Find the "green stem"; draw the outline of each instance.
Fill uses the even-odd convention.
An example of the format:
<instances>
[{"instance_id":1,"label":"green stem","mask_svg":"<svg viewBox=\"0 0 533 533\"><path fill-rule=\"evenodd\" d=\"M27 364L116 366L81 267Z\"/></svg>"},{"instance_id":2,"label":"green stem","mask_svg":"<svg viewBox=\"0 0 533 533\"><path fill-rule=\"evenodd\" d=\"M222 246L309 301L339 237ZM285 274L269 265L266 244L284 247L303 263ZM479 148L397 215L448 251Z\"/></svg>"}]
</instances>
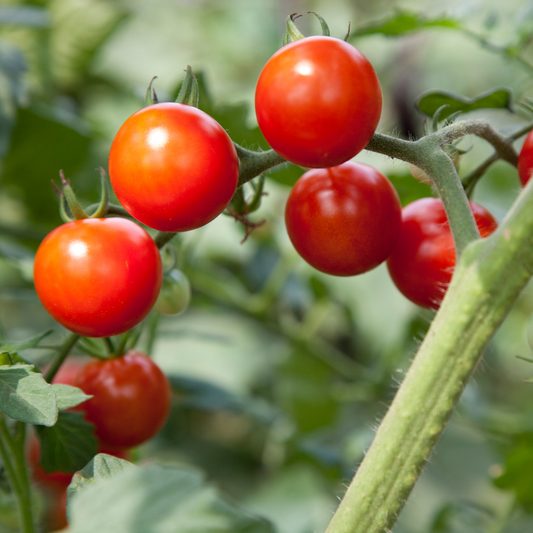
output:
<instances>
[{"instance_id":1,"label":"green stem","mask_svg":"<svg viewBox=\"0 0 533 533\"><path fill-rule=\"evenodd\" d=\"M71 332L60 347L47 372L45 376L45 380L50 383L52 381L63 362L70 352L80 337L80 335Z\"/></svg>"},{"instance_id":2,"label":"green stem","mask_svg":"<svg viewBox=\"0 0 533 533\"><path fill-rule=\"evenodd\" d=\"M263 152L257 152L246 149L234 143L239 159L240 168L238 186L241 186L245 183L251 180L262 173L276 166L287 162L284 158L271 149Z\"/></svg>"},{"instance_id":3,"label":"green stem","mask_svg":"<svg viewBox=\"0 0 533 533\"><path fill-rule=\"evenodd\" d=\"M108 337L104 337L103 340L107 349L109 354L113 354L115 351L115 347L113 342L111 338Z\"/></svg>"},{"instance_id":4,"label":"green stem","mask_svg":"<svg viewBox=\"0 0 533 533\"><path fill-rule=\"evenodd\" d=\"M15 439L11 435L6 425L3 415L0 415L0 455L7 477L16 499L18 505L20 529L21 533L35 533L35 526L32 513L30 485L24 451L24 445L25 427L23 423L18 423L18 429L19 433Z\"/></svg>"},{"instance_id":5,"label":"green stem","mask_svg":"<svg viewBox=\"0 0 533 533\"><path fill-rule=\"evenodd\" d=\"M382 422L373 443L328 528L327 533L383 533L390 530L394 524L459 399L468 379L479 362L486 346L533 274L533 181L524 190L496 232L488 238L474 242L465 249L443 302L390 408Z\"/></svg>"}]
</instances>

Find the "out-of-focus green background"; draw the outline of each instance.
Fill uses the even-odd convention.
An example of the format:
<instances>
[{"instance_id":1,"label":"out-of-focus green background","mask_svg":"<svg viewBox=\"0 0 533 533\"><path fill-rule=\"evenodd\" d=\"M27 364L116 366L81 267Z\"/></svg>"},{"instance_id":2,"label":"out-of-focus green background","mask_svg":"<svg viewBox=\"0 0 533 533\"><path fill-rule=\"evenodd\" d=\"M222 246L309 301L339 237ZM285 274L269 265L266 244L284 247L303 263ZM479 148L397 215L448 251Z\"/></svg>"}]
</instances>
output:
<instances>
[{"instance_id":1,"label":"out-of-focus green background","mask_svg":"<svg viewBox=\"0 0 533 533\"><path fill-rule=\"evenodd\" d=\"M58 0L30 2L3 0L0 5L0 328L7 338L20 339L53 326L59 339L65 332L45 313L32 287L32 257L43 235L61 223L51 182L62 168L85 205L98 201L98 166L106 167L111 140L123 121L142 106L145 90L152 76L160 100L174 100L186 66L190 64L202 83L201 107L216 116L236 142L253 149L267 148L257 128L253 106L255 82L265 62L279 48L286 15L316 10L329 22L333 36L343 37L351 20L352 42L373 63L383 87L384 109L378 131L416 137L423 135L423 116L413 108L418 95L433 88L473 96L505 85L514 92L513 110L480 110L468 117L487 118L505 134L532 119L517 103L533 93L533 2L514 0L403 1L295 0ZM303 170L289 167L269 175L262 207L253 217L268 221L242 245L243 229L227 216L175 240L182 270L190 276L193 289L192 308L178 317L160 317L152 353L177 390L172 417L160 436L137 451L137 459L198 466L227 495L249 511L270 519L281 533L309 533L323 531L366 449L433 316L410 303L395 289L384 266L357 278L335 278L315 272L293 251L283 224L283 210L289 187ZM527 289L491 344L395 529L399 533L519 533L533 530L533 432L533 384L523 381L533 375L533 367L514 356L533 357L533 292ZM520 190L516 170L503 162L493 166L473 196L501 219ZM364 151L355 158L375 166L392 178L404 203L432 192L411 178L407 164ZM460 174L465 175L492 152L485 143L468 137L459 145L469 152L461 159ZM9 495L0 494L1 531L12 531ZM321 32L316 18L305 15L297 23L306 35ZM47 355L37 351L29 355L41 362Z\"/></svg>"}]
</instances>

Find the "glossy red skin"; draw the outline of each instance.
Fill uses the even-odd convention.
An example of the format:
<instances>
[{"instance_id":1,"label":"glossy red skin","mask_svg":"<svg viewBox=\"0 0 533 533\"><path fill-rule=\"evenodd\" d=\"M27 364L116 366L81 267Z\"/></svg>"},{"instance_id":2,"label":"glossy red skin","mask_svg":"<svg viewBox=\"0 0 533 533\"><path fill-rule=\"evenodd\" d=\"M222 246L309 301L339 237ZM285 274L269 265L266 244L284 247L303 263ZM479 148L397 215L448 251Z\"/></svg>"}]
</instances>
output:
<instances>
[{"instance_id":1,"label":"glossy red skin","mask_svg":"<svg viewBox=\"0 0 533 533\"><path fill-rule=\"evenodd\" d=\"M113 336L127 331L139 323L149 312L157 299L162 281L162 266L159 252L154 242L146 231L133 222L122 218L84 219L62 225L51 232L42 242L37 252L34 265L34 282L37 293L44 307L58 322L68 329L83 336L94 337Z\"/></svg>"},{"instance_id":2,"label":"glossy red skin","mask_svg":"<svg viewBox=\"0 0 533 533\"><path fill-rule=\"evenodd\" d=\"M374 133L380 118L382 106L382 95L380 83L370 62L353 46L339 39L330 37L316 36L299 40L285 46L273 55L262 70L256 87L255 106L258 124L267 141L274 150L288 160L303 167L320 168L336 166L352 158L366 146Z\"/></svg>"},{"instance_id":3,"label":"glossy red skin","mask_svg":"<svg viewBox=\"0 0 533 533\"><path fill-rule=\"evenodd\" d=\"M411 301L422 307L433 309L439 308L453 274L456 258L455 245L442 200L434 198L424 198L407 205L403 210L403 220L401 233L396 247L387 261L389 272L398 289ZM487 210L474 202L470 203L481 237L485 238L497 228L497 222Z\"/></svg>"},{"instance_id":4,"label":"glossy red skin","mask_svg":"<svg viewBox=\"0 0 533 533\"><path fill-rule=\"evenodd\" d=\"M112 144L109 160L109 170L111 182L117 197L127 211L139 221L157 230L172 232L182 232L198 228L213 220L224 210L236 190L239 172L239 161L234 145L227 133L212 117L192 106L175 103L162 103L149 106L129 117L119 130Z\"/></svg>"},{"instance_id":5,"label":"glossy red skin","mask_svg":"<svg viewBox=\"0 0 533 533\"><path fill-rule=\"evenodd\" d=\"M102 445L114 449L128 448L139 445L153 437L163 426L169 414L171 402L171 392L168 380L156 364L148 357L140 352L130 351L126 355L112 360L90 362L78 375L75 385L94 397L79 406L86 414L86 419L96 425L95 433Z\"/></svg>"},{"instance_id":6,"label":"glossy red skin","mask_svg":"<svg viewBox=\"0 0 533 533\"><path fill-rule=\"evenodd\" d=\"M387 259L395 245L401 228L401 206L398 194L388 179L373 167L360 163L348 162L336 167L308 171L299 179L291 191L286 207L285 218L288 234L296 250L307 262L320 271L337 276L349 276L363 273L374 268Z\"/></svg>"},{"instance_id":7,"label":"glossy red skin","mask_svg":"<svg viewBox=\"0 0 533 533\"><path fill-rule=\"evenodd\" d=\"M519 176L522 186L525 186L529 180L533 171L533 131L527 135L519 155L518 162L518 172Z\"/></svg>"}]
</instances>

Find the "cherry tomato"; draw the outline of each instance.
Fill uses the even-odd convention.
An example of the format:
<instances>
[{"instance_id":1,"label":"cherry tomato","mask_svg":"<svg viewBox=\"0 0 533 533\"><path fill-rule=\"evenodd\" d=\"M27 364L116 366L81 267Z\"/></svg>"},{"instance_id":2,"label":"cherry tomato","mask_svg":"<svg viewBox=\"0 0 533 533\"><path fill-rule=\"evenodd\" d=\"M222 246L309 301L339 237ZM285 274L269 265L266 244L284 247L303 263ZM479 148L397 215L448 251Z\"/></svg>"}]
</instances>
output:
<instances>
[{"instance_id":1,"label":"cherry tomato","mask_svg":"<svg viewBox=\"0 0 533 533\"><path fill-rule=\"evenodd\" d=\"M157 299L162 279L162 266L159 252L155 244L146 231L133 222L122 218L84 219L62 225L51 232L42 242L37 252L34 265L34 280L37 293L44 307L62 325L73 332L90 337L113 336L129 330L141 321L149 312Z\"/></svg>"},{"instance_id":2,"label":"cherry tomato","mask_svg":"<svg viewBox=\"0 0 533 533\"><path fill-rule=\"evenodd\" d=\"M288 234L297 252L311 265L322 272L340 276L349 276L363 273L374 268L384 261L393 250L400 232L401 222L401 206L397 192L387 178L373 167L360 163L348 162L336 167L311 170L305 173L297 182L290 193L286 207L285 218Z\"/></svg>"},{"instance_id":3,"label":"cherry tomato","mask_svg":"<svg viewBox=\"0 0 533 533\"><path fill-rule=\"evenodd\" d=\"M139 221L157 230L172 232L188 231L202 226L213 220L224 210L236 190L239 172L239 161L234 145L225 130L212 117L192 106L175 103L160 103L146 107L128 118L119 130L112 144L109 161L110 178L117 197L127 211Z\"/></svg>"},{"instance_id":4,"label":"cherry tomato","mask_svg":"<svg viewBox=\"0 0 533 533\"><path fill-rule=\"evenodd\" d=\"M191 291L190 282L183 272L177 269L173 269L164 275L161 290L158 298L154 307L159 312L163 314L178 314L186 310L189 305L191 297Z\"/></svg>"},{"instance_id":5,"label":"cherry tomato","mask_svg":"<svg viewBox=\"0 0 533 533\"><path fill-rule=\"evenodd\" d=\"M518 170L520 181L524 187L529 180L533 171L533 130L527 136L520 152L518 160Z\"/></svg>"},{"instance_id":6,"label":"cherry tomato","mask_svg":"<svg viewBox=\"0 0 533 533\"><path fill-rule=\"evenodd\" d=\"M165 422L169 413L171 401L171 392L168 380L158 366L148 356L136 351L131 351L121 357L105 361L95 361L88 364L78 375L76 385L87 394L94 396L79 406L86 414L86 419L96 426L95 433L101 444L115 450L139 445L154 436L161 428Z\"/></svg>"},{"instance_id":7,"label":"cherry tomato","mask_svg":"<svg viewBox=\"0 0 533 533\"><path fill-rule=\"evenodd\" d=\"M423 307L435 309L439 308L453 274L456 258L455 247L453 237L442 201L435 198L422 198L404 207L402 215L403 221L400 237L394 250L387 261L389 272L398 289L410 300ZM481 237L488 237L497 227L497 222L487 210L474 202L470 203Z\"/></svg>"},{"instance_id":8,"label":"cherry tomato","mask_svg":"<svg viewBox=\"0 0 533 533\"><path fill-rule=\"evenodd\" d=\"M366 146L374 133L380 118L382 106L382 96L380 84L372 65L355 47L341 40L330 37L317 36L298 40L283 47L271 57L263 69L258 80L255 96L255 107L259 127L271 147L286 159L303 167L316 168L336 166L352 158Z\"/></svg>"}]
</instances>

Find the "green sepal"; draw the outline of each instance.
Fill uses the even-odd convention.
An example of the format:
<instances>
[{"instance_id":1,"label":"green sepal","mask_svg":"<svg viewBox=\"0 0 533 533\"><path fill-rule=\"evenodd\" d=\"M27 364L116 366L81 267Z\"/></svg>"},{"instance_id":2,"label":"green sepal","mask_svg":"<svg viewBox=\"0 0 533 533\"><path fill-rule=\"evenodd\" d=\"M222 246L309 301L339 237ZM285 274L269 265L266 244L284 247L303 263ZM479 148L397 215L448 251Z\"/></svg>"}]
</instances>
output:
<instances>
[{"instance_id":1,"label":"green sepal","mask_svg":"<svg viewBox=\"0 0 533 533\"><path fill-rule=\"evenodd\" d=\"M285 31L283 35L283 44L285 45L292 42L305 38L305 34L304 36L297 27L294 22L295 19L302 16L296 13L293 13L287 17L286 23L286 27Z\"/></svg>"},{"instance_id":2,"label":"green sepal","mask_svg":"<svg viewBox=\"0 0 533 533\"><path fill-rule=\"evenodd\" d=\"M70 211L75 220L85 219L89 217L88 216L83 209L76 196L71 186L69 181L65 178L62 169L59 171L62 187L62 192L67 204Z\"/></svg>"},{"instance_id":3,"label":"green sepal","mask_svg":"<svg viewBox=\"0 0 533 533\"><path fill-rule=\"evenodd\" d=\"M326 22L323 17L316 12L312 11L308 11L308 14L314 14L317 18L318 19L321 26L323 36L330 36L330 32L328 24Z\"/></svg>"},{"instance_id":4,"label":"green sepal","mask_svg":"<svg viewBox=\"0 0 533 533\"><path fill-rule=\"evenodd\" d=\"M101 167L97 168L100 173L101 185L101 190L100 201L96 209L90 217L91 218L103 218L107 213L108 206L109 202L109 194L106 179L106 174L105 170Z\"/></svg>"},{"instance_id":5,"label":"green sepal","mask_svg":"<svg viewBox=\"0 0 533 533\"><path fill-rule=\"evenodd\" d=\"M147 89L145 96L145 107L158 103L158 99L154 88L153 87L153 83L157 76L154 76L151 80Z\"/></svg>"},{"instance_id":6,"label":"green sepal","mask_svg":"<svg viewBox=\"0 0 533 533\"><path fill-rule=\"evenodd\" d=\"M198 108L199 100L199 90L198 83L195 76L193 75L191 66L187 66L185 78L182 84L179 92L177 96L176 101L178 103L194 106L194 107Z\"/></svg>"},{"instance_id":7,"label":"green sepal","mask_svg":"<svg viewBox=\"0 0 533 533\"><path fill-rule=\"evenodd\" d=\"M435 112L432 118L432 132L434 132L438 131L438 124L442 113L448 106L449 108L449 104L445 104L441 106L435 111Z\"/></svg>"}]
</instances>

